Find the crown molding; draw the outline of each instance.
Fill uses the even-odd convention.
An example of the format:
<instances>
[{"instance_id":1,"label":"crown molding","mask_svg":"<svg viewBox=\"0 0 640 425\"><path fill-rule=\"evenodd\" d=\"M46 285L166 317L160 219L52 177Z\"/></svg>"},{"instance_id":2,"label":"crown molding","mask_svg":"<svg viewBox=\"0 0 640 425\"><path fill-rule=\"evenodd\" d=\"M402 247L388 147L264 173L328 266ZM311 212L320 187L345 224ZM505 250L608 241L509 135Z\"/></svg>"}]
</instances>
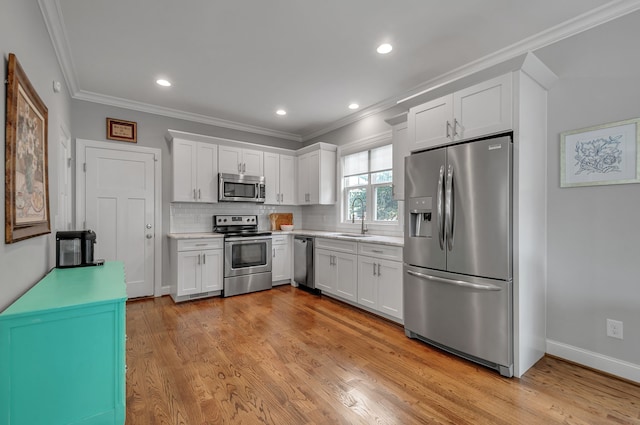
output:
<instances>
[{"instance_id":1,"label":"crown molding","mask_svg":"<svg viewBox=\"0 0 640 425\"><path fill-rule=\"evenodd\" d=\"M74 99L97 103L127 109L173 118L236 130L300 142L301 139L299 135L241 123L230 121L208 116L150 104L130 100L81 90L73 96Z\"/></svg>"},{"instance_id":2,"label":"crown molding","mask_svg":"<svg viewBox=\"0 0 640 425\"><path fill-rule=\"evenodd\" d=\"M42 13L46 27L48 31L66 83L69 91L72 96L79 91L79 87L77 75L69 47L69 44L59 3L59 0L37 0Z\"/></svg>"},{"instance_id":3,"label":"crown molding","mask_svg":"<svg viewBox=\"0 0 640 425\"><path fill-rule=\"evenodd\" d=\"M59 0L38 0L49 33L66 82L72 98L155 114L242 131L296 141L304 142L386 110L460 79L562 40L640 9L640 0L615 0L507 47L464 65L421 84L396 96L393 96L323 127L301 135L264 128L173 109L85 91L80 89L62 18Z\"/></svg>"}]
</instances>

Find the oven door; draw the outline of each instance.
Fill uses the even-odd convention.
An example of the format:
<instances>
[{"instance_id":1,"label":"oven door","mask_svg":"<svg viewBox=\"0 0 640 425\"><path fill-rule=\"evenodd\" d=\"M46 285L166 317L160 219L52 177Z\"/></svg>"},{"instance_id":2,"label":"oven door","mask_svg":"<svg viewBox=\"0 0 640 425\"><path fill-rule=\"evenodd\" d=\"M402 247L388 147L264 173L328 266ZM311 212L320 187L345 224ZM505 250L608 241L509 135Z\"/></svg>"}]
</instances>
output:
<instances>
[{"instance_id":1,"label":"oven door","mask_svg":"<svg viewBox=\"0 0 640 425\"><path fill-rule=\"evenodd\" d=\"M272 268L271 235L264 237L235 237L225 239L224 258L225 256L224 277L229 277L240 276L257 273L271 272Z\"/></svg>"}]
</instances>

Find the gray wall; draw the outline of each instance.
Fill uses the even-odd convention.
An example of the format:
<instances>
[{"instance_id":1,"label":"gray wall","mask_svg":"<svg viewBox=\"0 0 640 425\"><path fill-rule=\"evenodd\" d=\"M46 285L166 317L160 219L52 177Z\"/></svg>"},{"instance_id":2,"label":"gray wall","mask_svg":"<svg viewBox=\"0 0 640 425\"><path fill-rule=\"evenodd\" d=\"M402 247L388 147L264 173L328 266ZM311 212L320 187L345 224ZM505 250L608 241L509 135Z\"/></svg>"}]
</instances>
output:
<instances>
[{"instance_id":1,"label":"gray wall","mask_svg":"<svg viewBox=\"0 0 640 425\"><path fill-rule=\"evenodd\" d=\"M163 258L162 285L169 284L169 263L168 240L165 236L169 231L170 225L171 173L171 158L170 147L165 138L168 129L183 131L198 134L212 136L289 149L298 149L303 145L298 142L202 124L136 111L84 101L73 100L71 106L72 128L72 135L74 139L84 139L114 143L129 143L106 140L106 121L107 117L137 122L137 145L161 149L162 153L162 244Z\"/></svg>"},{"instance_id":2,"label":"gray wall","mask_svg":"<svg viewBox=\"0 0 640 425\"><path fill-rule=\"evenodd\" d=\"M548 147L548 270L547 333L548 339L640 365L640 215L640 184L571 188L560 188L560 132L640 117L640 57L637 53L637 41L640 37L640 13L634 13L547 48L538 54L559 75L560 80L549 92ZM613 339L606 336L606 318L624 321L624 340Z\"/></svg>"},{"instance_id":3,"label":"gray wall","mask_svg":"<svg viewBox=\"0 0 640 425\"><path fill-rule=\"evenodd\" d=\"M0 15L0 48L3 59L2 81L5 79L9 53L14 53L35 89L48 108L49 184L50 210L52 234L37 237L7 245L3 240L0 244L0 312L43 277L49 269L55 265L55 218L57 211L57 165L58 145L62 125L68 132L70 128L70 98L64 86L64 80L37 2L20 0L3 0ZM6 111L6 85L1 83L0 94L0 125L4 134ZM63 92L56 94L52 91L52 86L54 80L62 82ZM0 151L1 174L5 176L5 151L3 147ZM5 205L3 201L0 206L0 217L5 218ZM5 198L5 184L0 186L1 199Z\"/></svg>"}]
</instances>

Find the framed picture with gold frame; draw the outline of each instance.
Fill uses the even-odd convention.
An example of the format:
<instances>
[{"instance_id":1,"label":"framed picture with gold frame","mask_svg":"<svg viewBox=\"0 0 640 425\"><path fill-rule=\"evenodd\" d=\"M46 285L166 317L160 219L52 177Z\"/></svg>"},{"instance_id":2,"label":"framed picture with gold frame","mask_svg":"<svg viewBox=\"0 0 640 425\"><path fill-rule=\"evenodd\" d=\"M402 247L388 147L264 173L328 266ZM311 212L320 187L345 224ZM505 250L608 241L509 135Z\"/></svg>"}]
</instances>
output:
<instances>
[{"instance_id":1,"label":"framed picture with gold frame","mask_svg":"<svg viewBox=\"0 0 640 425\"><path fill-rule=\"evenodd\" d=\"M36 92L14 54L10 52L8 61L5 136L5 240L7 244L33 237L51 233L50 226L48 182L48 109Z\"/></svg>"},{"instance_id":2,"label":"framed picture with gold frame","mask_svg":"<svg viewBox=\"0 0 640 425\"><path fill-rule=\"evenodd\" d=\"M135 122L120 120L119 119L107 118L107 139L113 140L122 141L133 143L137 143L137 123Z\"/></svg>"}]
</instances>

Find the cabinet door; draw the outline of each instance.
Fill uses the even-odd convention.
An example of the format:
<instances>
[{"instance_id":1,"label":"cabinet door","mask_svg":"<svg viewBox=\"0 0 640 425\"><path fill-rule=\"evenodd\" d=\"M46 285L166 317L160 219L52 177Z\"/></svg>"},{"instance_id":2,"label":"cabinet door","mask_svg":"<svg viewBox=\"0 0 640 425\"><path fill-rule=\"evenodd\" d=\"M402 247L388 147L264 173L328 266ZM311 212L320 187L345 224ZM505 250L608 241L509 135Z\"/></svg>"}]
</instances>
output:
<instances>
[{"instance_id":1,"label":"cabinet door","mask_svg":"<svg viewBox=\"0 0 640 425\"><path fill-rule=\"evenodd\" d=\"M296 194L295 187L296 189L295 166L295 157L286 155L280 155L280 187L279 187L281 196L280 199L280 203L286 205L295 205ZM265 176L267 170L265 168Z\"/></svg>"},{"instance_id":2,"label":"cabinet door","mask_svg":"<svg viewBox=\"0 0 640 425\"><path fill-rule=\"evenodd\" d=\"M172 172L173 184L173 192L172 201L177 202L191 202L196 201L196 180L197 180L195 159L196 157L196 147L197 143L178 139L174 139L172 143L172 162L173 168Z\"/></svg>"},{"instance_id":3,"label":"cabinet door","mask_svg":"<svg viewBox=\"0 0 640 425\"><path fill-rule=\"evenodd\" d=\"M203 202L217 202L218 194L218 162L217 153L218 145L203 143L198 143L197 148L197 159L196 157L197 168L196 172L197 176L196 180L197 200Z\"/></svg>"},{"instance_id":4,"label":"cabinet door","mask_svg":"<svg viewBox=\"0 0 640 425\"><path fill-rule=\"evenodd\" d=\"M404 201L404 158L410 154L409 148L408 131L408 125L406 121L395 125L392 130L392 136L393 148L392 152L393 158L393 199Z\"/></svg>"},{"instance_id":5,"label":"cabinet door","mask_svg":"<svg viewBox=\"0 0 640 425\"><path fill-rule=\"evenodd\" d=\"M180 296L201 293L201 255L200 251L188 251L186 252L178 252L177 257L177 269L178 273L177 280L177 295Z\"/></svg>"},{"instance_id":6,"label":"cabinet door","mask_svg":"<svg viewBox=\"0 0 640 425\"><path fill-rule=\"evenodd\" d=\"M280 155L271 153L264 153L264 166L265 188L265 204L279 204L280 184Z\"/></svg>"},{"instance_id":7,"label":"cabinet door","mask_svg":"<svg viewBox=\"0 0 640 425\"><path fill-rule=\"evenodd\" d=\"M512 90L511 73L501 76L454 93L453 98L455 124L455 140L469 139L505 131L512 129Z\"/></svg>"},{"instance_id":8,"label":"cabinet door","mask_svg":"<svg viewBox=\"0 0 640 425\"><path fill-rule=\"evenodd\" d=\"M308 204L308 198L309 172L308 166L309 162L309 154L305 154L297 158L298 162L298 170L297 177L298 175L297 203L301 205Z\"/></svg>"},{"instance_id":9,"label":"cabinet door","mask_svg":"<svg viewBox=\"0 0 640 425\"><path fill-rule=\"evenodd\" d=\"M201 264L201 292L217 291L223 289L223 250L218 249L216 250L206 250L201 252L202 263Z\"/></svg>"},{"instance_id":10,"label":"cabinet door","mask_svg":"<svg viewBox=\"0 0 640 425\"><path fill-rule=\"evenodd\" d=\"M409 147L410 151L415 151L445 144L451 141L452 130L453 104L453 95L449 95L431 101L421 105L414 107L409 110L408 117Z\"/></svg>"},{"instance_id":11,"label":"cabinet door","mask_svg":"<svg viewBox=\"0 0 640 425\"><path fill-rule=\"evenodd\" d=\"M315 273L315 284L316 288L328 293L336 294L336 267L333 265L334 261L334 253L330 251L321 249L316 249L314 261Z\"/></svg>"},{"instance_id":12,"label":"cabinet door","mask_svg":"<svg viewBox=\"0 0 640 425\"><path fill-rule=\"evenodd\" d=\"M263 176L264 172L263 163L263 151L244 149L242 151L242 173L244 174L256 176Z\"/></svg>"},{"instance_id":13,"label":"cabinet door","mask_svg":"<svg viewBox=\"0 0 640 425\"><path fill-rule=\"evenodd\" d=\"M337 269L336 288L336 295L351 301L357 302L357 255L335 252L333 254L335 259L334 262Z\"/></svg>"},{"instance_id":14,"label":"cabinet door","mask_svg":"<svg viewBox=\"0 0 640 425\"><path fill-rule=\"evenodd\" d=\"M306 163L306 169L302 170L302 172L307 174L307 186L308 200L307 204L317 205L320 201L320 151L316 151L308 154L308 159Z\"/></svg>"},{"instance_id":15,"label":"cabinet door","mask_svg":"<svg viewBox=\"0 0 640 425\"><path fill-rule=\"evenodd\" d=\"M242 149L228 146L219 146L218 153L218 168L220 173L238 174L242 172L241 168L242 162Z\"/></svg>"},{"instance_id":16,"label":"cabinet door","mask_svg":"<svg viewBox=\"0 0 640 425\"><path fill-rule=\"evenodd\" d=\"M272 263L272 281L276 282L277 281L287 280L290 279L290 271L289 244L285 242L284 244L272 245L273 254Z\"/></svg>"},{"instance_id":17,"label":"cabinet door","mask_svg":"<svg viewBox=\"0 0 640 425\"><path fill-rule=\"evenodd\" d=\"M358 298L358 303L367 307L378 310L378 287L376 269L377 265L374 259L370 257L359 256L358 261L358 286L357 290Z\"/></svg>"},{"instance_id":18,"label":"cabinet door","mask_svg":"<svg viewBox=\"0 0 640 425\"><path fill-rule=\"evenodd\" d=\"M384 313L402 320L403 318L403 285L402 281L403 277L402 263L400 262L385 260L375 260L378 265L377 270L378 291L377 296L377 309Z\"/></svg>"}]
</instances>

